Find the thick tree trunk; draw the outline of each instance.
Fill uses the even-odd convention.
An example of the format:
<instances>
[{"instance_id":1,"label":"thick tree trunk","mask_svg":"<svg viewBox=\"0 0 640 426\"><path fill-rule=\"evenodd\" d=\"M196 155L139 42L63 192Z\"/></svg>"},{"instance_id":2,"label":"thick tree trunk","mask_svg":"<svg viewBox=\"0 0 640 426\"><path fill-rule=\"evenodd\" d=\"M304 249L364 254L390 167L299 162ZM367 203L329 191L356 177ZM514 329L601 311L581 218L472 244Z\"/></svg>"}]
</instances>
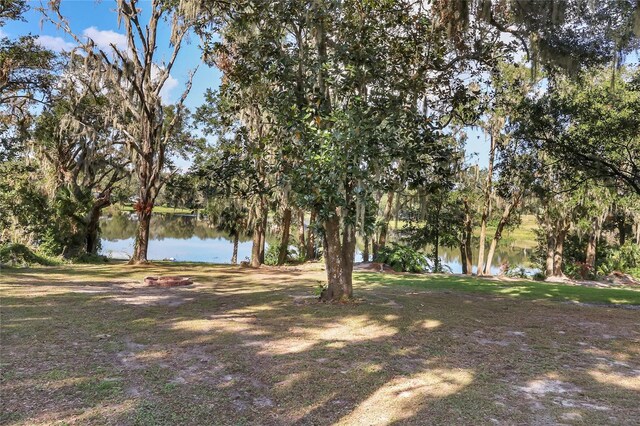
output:
<instances>
[{"instance_id":1,"label":"thick tree trunk","mask_svg":"<svg viewBox=\"0 0 640 426\"><path fill-rule=\"evenodd\" d=\"M316 221L316 211L312 209L310 213L310 222L308 227L307 236L307 249L306 254L308 260L314 260L317 258L316 247L316 237L315 233L313 229Z\"/></svg>"},{"instance_id":2,"label":"thick tree trunk","mask_svg":"<svg viewBox=\"0 0 640 426\"><path fill-rule=\"evenodd\" d=\"M306 260L306 252L305 237L304 216L304 212L301 208L298 211L298 247L300 251L300 258Z\"/></svg>"},{"instance_id":3,"label":"thick tree trunk","mask_svg":"<svg viewBox=\"0 0 640 426\"><path fill-rule=\"evenodd\" d=\"M265 218L267 214L266 207L266 203L264 199L261 199L257 207L255 224L254 227L252 240L252 244L251 267L258 268L264 261L264 246L266 227Z\"/></svg>"},{"instance_id":4,"label":"thick tree trunk","mask_svg":"<svg viewBox=\"0 0 640 426\"><path fill-rule=\"evenodd\" d=\"M490 276L491 272L491 268L493 259L497 245L501 239L503 230L507 223L513 211L518 205L520 201L521 195L520 191L514 195L514 196L510 203L506 205L502 215L496 229L487 257L484 273Z\"/></svg>"},{"instance_id":5,"label":"thick tree trunk","mask_svg":"<svg viewBox=\"0 0 640 426\"><path fill-rule=\"evenodd\" d=\"M462 270L462 274L467 275L469 274L467 260L466 254L467 255L465 244L464 242L461 242L460 247L459 245L460 251L460 259Z\"/></svg>"},{"instance_id":6,"label":"thick tree trunk","mask_svg":"<svg viewBox=\"0 0 640 426\"><path fill-rule=\"evenodd\" d=\"M380 231L377 245L376 250L377 255L377 251L385 247L387 238L389 224L393 210L394 192L389 191L387 195L387 203L383 215L383 220Z\"/></svg>"},{"instance_id":7,"label":"thick tree trunk","mask_svg":"<svg viewBox=\"0 0 640 426\"><path fill-rule=\"evenodd\" d=\"M339 300L350 297L349 291L345 293L345 289L349 290L351 283L345 282L345 267L342 244L340 240L340 218L337 215L324 222L324 255L328 284L321 296L321 300Z\"/></svg>"},{"instance_id":8,"label":"thick tree trunk","mask_svg":"<svg viewBox=\"0 0 640 426\"><path fill-rule=\"evenodd\" d=\"M91 208L86 217L86 252L90 254L97 254L97 252L99 241L99 222L101 211L103 208L111 204L110 195L111 190L107 189L94 203Z\"/></svg>"},{"instance_id":9,"label":"thick tree trunk","mask_svg":"<svg viewBox=\"0 0 640 426\"><path fill-rule=\"evenodd\" d=\"M97 251L99 239L99 227L100 209L92 208L87 218L86 250L87 253L92 254L97 254Z\"/></svg>"},{"instance_id":10,"label":"thick tree trunk","mask_svg":"<svg viewBox=\"0 0 640 426\"><path fill-rule=\"evenodd\" d=\"M553 276L554 272L554 257L556 245L555 233L552 227L547 232L547 237L546 235L547 243L546 253L545 276L548 277Z\"/></svg>"},{"instance_id":11,"label":"thick tree trunk","mask_svg":"<svg viewBox=\"0 0 640 426\"><path fill-rule=\"evenodd\" d=\"M586 254L586 258L585 263L593 270L595 270L597 244L600 234L600 220L596 216L593 220L591 231L589 234L589 238L587 243Z\"/></svg>"},{"instance_id":12,"label":"thick tree trunk","mask_svg":"<svg viewBox=\"0 0 640 426\"><path fill-rule=\"evenodd\" d=\"M365 235L364 240L364 246L362 254L362 261L365 262L369 262L370 257L369 248L369 236L367 235Z\"/></svg>"},{"instance_id":13,"label":"thick tree trunk","mask_svg":"<svg viewBox=\"0 0 640 426\"><path fill-rule=\"evenodd\" d=\"M133 256L129 263L133 264L146 263L147 259L149 236L150 224L153 205L145 207L144 203L138 213L138 226L134 250Z\"/></svg>"},{"instance_id":14,"label":"thick tree trunk","mask_svg":"<svg viewBox=\"0 0 640 426\"><path fill-rule=\"evenodd\" d=\"M626 219L624 215L621 215L617 222L617 226L619 234L619 242L620 246L624 245L626 241Z\"/></svg>"},{"instance_id":15,"label":"thick tree trunk","mask_svg":"<svg viewBox=\"0 0 640 426\"><path fill-rule=\"evenodd\" d=\"M493 129L491 132L491 143L487 176L484 193L484 204L481 219L481 227L479 245L478 263L477 270L477 275L480 276L484 275L485 247L487 222L491 209L491 200L493 169L495 155L496 139Z\"/></svg>"},{"instance_id":16,"label":"thick tree trunk","mask_svg":"<svg viewBox=\"0 0 640 426\"><path fill-rule=\"evenodd\" d=\"M553 275L557 277L563 277L564 275L562 270L563 258L563 253L564 243L568 230L567 228L563 228L558 232L555 243L555 247L553 261Z\"/></svg>"},{"instance_id":17,"label":"thick tree trunk","mask_svg":"<svg viewBox=\"0 0 640 426\"><path fill-rule=\"evenodd\" d=\"M239 242L239 234L235 233L233 237L233 252L231 260L231 264L236 265L237 263L238 248Z\"/></svg>"},{"instance_id":18,"label":"thick tree trunk","mask_svg":"<svg viewBox=\"0 0 640 426\"><path fill-rule=\"evenodd\" d=\"M291 223L292 216L292 212L291 208L286 208L283 213L282 224L282 228L281 241L279 251L278 260L277 264L282 265L286 262L287 258L289 242L290 227Z\"/></svg>"},{"instance_id":19,"label":"thick tree trunk","mask_svg":"<svg viewBox=\"0 0 640 426\"><path fill-rule=\"evenodd\" d=\"M252 237L252 243L251 266L257 268L261 266L260 257L260 253L261 231L259 226L255 226Z\"/></svg>"}]
</instances>

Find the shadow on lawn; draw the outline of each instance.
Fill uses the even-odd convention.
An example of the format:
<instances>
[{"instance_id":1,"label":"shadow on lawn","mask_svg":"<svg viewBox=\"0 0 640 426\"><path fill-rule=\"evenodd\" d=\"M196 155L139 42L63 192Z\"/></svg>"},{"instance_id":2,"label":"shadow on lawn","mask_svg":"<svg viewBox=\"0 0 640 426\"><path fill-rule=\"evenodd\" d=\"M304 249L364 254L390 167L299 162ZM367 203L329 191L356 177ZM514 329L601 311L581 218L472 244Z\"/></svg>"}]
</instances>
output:
<instances>
[{"instance_id":1,"label":"shadow on lawn","mask_svg":"<svg viewBox=\"0 0 640 426\"><path fill-rule=\"evenodd\" d=\"M383 286L377 275L359 273L358 278L370 284L356 289L361 303L346 305L323 305L310 299L315 281L299 275L291 279L288 273L237 272L234 268L214 268L197 272L201 283L193 288L124 290L113 286L111 292L77 293L79 283L72 283L67 294L3 296L3 347L8 349L1 386L12 395L3 408L3 422L10 422L12 413L27 424L48 421L112 422L118 424L379 424L412 423L418 424L487 423L492 419L505 423L553 423L572 416L590 422L611 423L613 416L638 416L633 370L639 351L636 312L588 308L510 299L493 300L462 293L418 293L407 287ZM274 281L267 283L260 280L267 275Z\"/></svg>"}]
</instances>

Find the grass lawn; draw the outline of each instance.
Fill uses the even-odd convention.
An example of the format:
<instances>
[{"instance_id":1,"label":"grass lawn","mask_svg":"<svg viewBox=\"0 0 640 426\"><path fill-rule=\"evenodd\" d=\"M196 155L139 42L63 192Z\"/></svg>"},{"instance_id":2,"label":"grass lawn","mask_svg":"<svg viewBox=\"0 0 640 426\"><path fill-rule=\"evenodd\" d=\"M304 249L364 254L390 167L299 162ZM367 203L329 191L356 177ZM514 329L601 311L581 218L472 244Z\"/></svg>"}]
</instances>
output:
<instances>
[{"instance_id":1,"label":"grass lawn","mask_svg":"<svg viewBox=\"0 0 640 426\"><path fill-rule=\"evenodd\" d=\"M501 246L507 246L524 249L534 249L537 245L535 231L538 227L537 221L534 215L522 215L521 222L517 228L503 231L503 239L499 242ZM408 224L403 220L396 221L392 219L389 224L390 229L397 230L401 229ZM489 225L487 228L487 244L489 244L493 238L497 227ZM481 228L477 227L474 230L474 236L479 237Z\"/></svg>"},{"instance_id":2,"label":"grass lawn","mask_svg":"<svg viewBox=\"0 0 640 426\"><path fill-rule=\"evenodd\" d=\"M81 265L0 271L1 319L0 424L20 425L65 424L171 425L306 424L378 425L405 424L637 424L640 413L640 310L564 302L640 304L640 290L604 289L529 282L499 282L449 276L383 275L363 272L355 275L357 302L350 304L322 304L315 301L314 290L325 274L313 267L245 269L219 265L160 263L139 268L113 262L106 265ZM197 283L188 287L165 289L143 287L140 282L145 275L189 275Z\"/></svg>"},{"instance_id":3,"label":"grass lawn","mask_svg":"<svg viewBox=\"0 0 640 426\"><path fill-rule=\"evenodd\" d=\"M154 206L153 213L162 214L190 214L194 211L184 208L177 208L162 206ZM133 212L133 206L129 205L122 205L119 210L126 212Z\"/></svg>"}]
</instances>

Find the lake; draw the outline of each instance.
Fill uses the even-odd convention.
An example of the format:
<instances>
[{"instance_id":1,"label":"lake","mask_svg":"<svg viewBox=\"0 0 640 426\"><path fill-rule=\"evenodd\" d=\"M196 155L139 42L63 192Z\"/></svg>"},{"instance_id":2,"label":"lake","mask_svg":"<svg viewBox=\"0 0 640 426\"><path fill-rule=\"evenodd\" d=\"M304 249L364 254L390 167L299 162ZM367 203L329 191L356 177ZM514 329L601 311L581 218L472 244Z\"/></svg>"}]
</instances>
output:
<instances>
[{"instance_id":1,"label":"lake","mask_svg":"<svg viewBox=\"0 0 640 426\"><path fill-rule=\"evenodd\" d=\"M153 215L151 223L148 260L172 259L178 261L185 261L219 263L230 263L233 246L231 239L203 221L197 221L194 217L178 215ZM114 258L127 259L132 255L137 221L133 215L124 213L101 219L101 254ZM507 261L511 268L522 267L531 273L531 250L512 247L498 247L493 263L492 273L496 274L500 272L500 266ZM448 266L453 273L461 273L459 249L441 248L439 255L443 264ZM252 240L241 236L238 251L238 260L248 260L251 255ZM361 261L361 254L362 242L356 250L356 262ZM267 244L276 242L273 236L267 239ZM477 260L477 247L474 252L474 260Z\"/></svg>"}]
</instances>

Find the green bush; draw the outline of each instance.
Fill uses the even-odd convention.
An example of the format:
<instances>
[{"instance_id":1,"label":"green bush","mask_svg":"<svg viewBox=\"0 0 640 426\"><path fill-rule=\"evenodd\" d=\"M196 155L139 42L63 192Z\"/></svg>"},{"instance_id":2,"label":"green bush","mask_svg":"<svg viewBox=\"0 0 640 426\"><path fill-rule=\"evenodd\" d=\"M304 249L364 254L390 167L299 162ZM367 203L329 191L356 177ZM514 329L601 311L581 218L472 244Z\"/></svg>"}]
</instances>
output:
<instances>
[{"instance_id":1,"label":"green bush","mask_svg":"<svg viewBox=\"0 0 640 426\"><path fill-rule=\"evenodd\" d=\"M279 252L279 242L273 244L270 244L268 247L265 253L264 259L264 263L267 265L273 266L277 264L278 260Z\"/></svg>"},{"instance_id":2,"label":"green bush","mask_svg":"<svg viewBox=\"0 0 640 426\"><path fill-rule=\"evenodd\" d=\"M273 266L277 265L278 261L280 246L280 241L274 241L274 243L269 245L265 253L264 263L267 265ZM299 260L299 256L296 250L287 250L286 263L294 262Z\"/></svg>"},{"instance_id":3,"label":"green bush","mask_svg":"<svg viewBox=\"0 0 640 426\"><path fill-rule=\"evenodd\" d=\"M13 266L45 265L51 265L55 263L51 260L37 254L28 247L22 244L10 243L0 246L0 263L4 265Z\"/></svg>"},{"instance_id":4,"label":"green bush","mask_svg":"<svg viewBox=\"0 0 640 426\"><path fill-rule=\"evenodd\" d=\"M380 249L374 261L384 263L388 265L396 271L401 272L410 272L419 273L427 271L430 267L427 257L418 251L408 246L392 243Z\"/></svg>"},{"instance_id":5,"label":"green bush","mask_svg":"<svg viewBox=\"0 0 640 426\"><path fill-rule=\"evenodd\" d=\"M78 263L94 264L97 263L105 263L109 262L109 258L107 256L90 253L83 253L73 259L73 262Z\"/></svg>"},{"instance_id":6,"label":"green bush","mask_svg":"<svg viewBox=\"0 0 640 426\"><path fill-rule=\"evenodd\" d=\"M529 277L525 269L521 267L516 267L518 268L513 268L509 269L506 273L506 276L513 278L517 278L528 279Z\"/></svg>"},{"instance_id":7,"label":"green bush","mask_svg":"<svg viewBox=\"0 0 640 426\"><path fill-rule=\"evenodd\" d=\"M544 272L538 271L532 275L532 279L536 281L544 281L546 278L546 276Z\"/></svg>"},{"instance_id":8,"label":"green bush","mask_svg":"<svg viewBox=\"0 0 640 426\"><path fill-rule=\"evenodd\" d=\"M598 275L608 275L615 271L626 273L630 273L640 266L640 246L630 242L628 242L620 247L607 250L603 257L598 262L597 269Z\"/></svg>"}]
</instances>

